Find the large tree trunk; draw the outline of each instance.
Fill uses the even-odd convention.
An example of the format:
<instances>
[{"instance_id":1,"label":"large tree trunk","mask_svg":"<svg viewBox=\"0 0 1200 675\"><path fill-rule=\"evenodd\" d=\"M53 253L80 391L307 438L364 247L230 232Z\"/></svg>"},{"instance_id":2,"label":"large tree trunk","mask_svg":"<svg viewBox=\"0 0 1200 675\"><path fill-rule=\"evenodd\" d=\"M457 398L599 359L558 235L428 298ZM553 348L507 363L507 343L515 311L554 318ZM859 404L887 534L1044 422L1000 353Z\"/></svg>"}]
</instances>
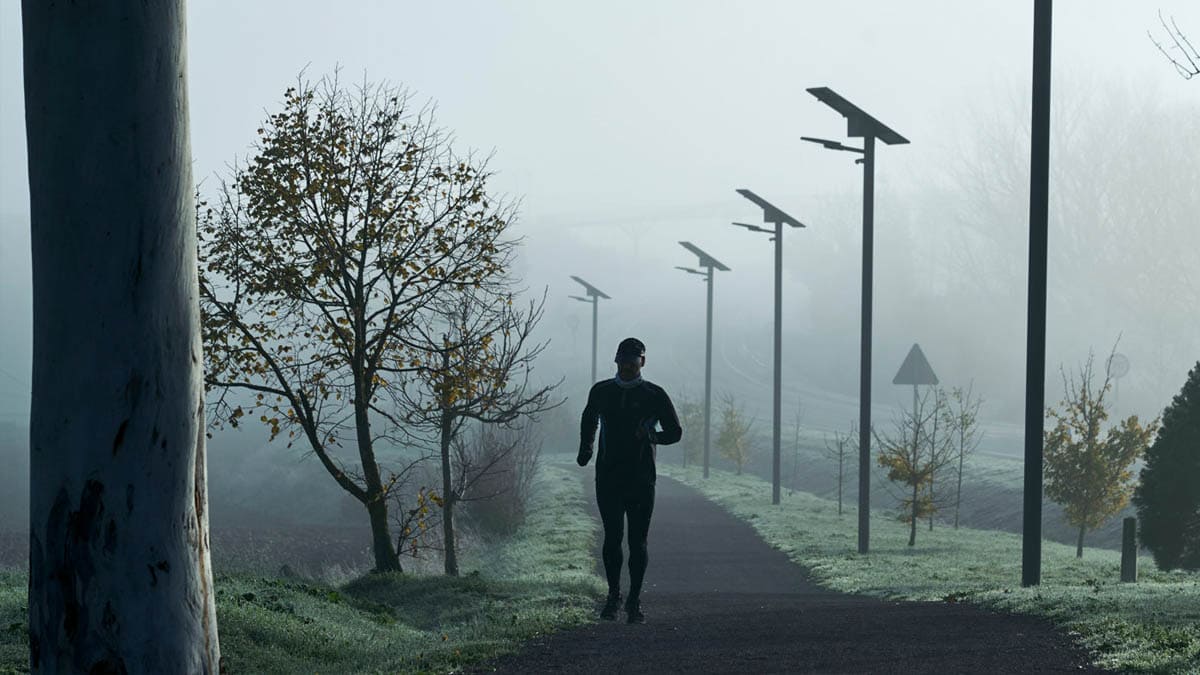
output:
<instances>
[{"instance_id":1,"label":"large tree trunk","mask_svg":"<svg viewBox=\"0 0 1200 675\"><path fill-rule=\"evenodd\" d=\"M1080 526L1078 534L1077 543L1077 549L1076 554L1077 558L1082 558L1084 538L1085 536L1086 530L1084 526Z\"/></svg>"},{"instance_id":2,"label":"large tree trunk","mask_svg":"<svg viewBox=\"0 0 1200 675\"><path fill-rule=\"evenodd\" d=\"M33 357L30 438L31 465L29 615L30 661L32 672L218 672L219 652L209 547L195 224L186 95L184 6L181 0L131 3L26 1L23 5L24 77L30 190L33 285Z\"/></svg>"},{"instance_id":3,"label":"large tree trunk","mask_svg":"<svg viewBox=\"0 0 1200 675\"><path fill-rule=\"evenodd\" d=\"M387 504L381 490L368 496L369 501L367 507L372 536L372 546L375 562L374 572L403 572L402 566L399 561L399 556L392 542L387 516Z\"/></svg>"},{"instance_id":4,"label":"large tree trunk","mask_svg":"<svg viewBox=\"0 0 1200 675\"><path fill-rule=\"evenodd\" d=\"M403 572L397 547L393 545L388 518L388 506L377 461L375 456L368 407L370 403L368 391L366 370L364 364L366 359L361 337L365 334L364 319L360 308L356 313L356 333L357 339L354 357L354 401L356 442L365 485L366 503L372 535L372 548L375 561L374 572Z\"/></svg>"},{"instance_id":5,"label":"large tree trunk","mask_svg":"<svg viewBox=\"0 0 1200 675\"><path fill-rule=\"evenodd\" d=\"M357 441L366 489L366 503L372 535L372 546L375 562L374 572L403 572L398 553L391 539L386 496L384 492L377 462L374 455L369 422L363 396L361 384L356 390L355 407Z\"/></svg>"},{"instance_id":6,"label":"large tree trunk","mask_svg":"<svg viewBox=\"0 0 1200 675\"><path fill-rule=\"evenodd\" d=\"M378 466L374 455L369 422L362 393L361 385L356 392L355 405L357 441L366 489L366 503L372 535L372 546L375 562L374 572L402 572L398 552L392 542L388 519L387 500L383 488Z\"/></svg>"}]
</instances>

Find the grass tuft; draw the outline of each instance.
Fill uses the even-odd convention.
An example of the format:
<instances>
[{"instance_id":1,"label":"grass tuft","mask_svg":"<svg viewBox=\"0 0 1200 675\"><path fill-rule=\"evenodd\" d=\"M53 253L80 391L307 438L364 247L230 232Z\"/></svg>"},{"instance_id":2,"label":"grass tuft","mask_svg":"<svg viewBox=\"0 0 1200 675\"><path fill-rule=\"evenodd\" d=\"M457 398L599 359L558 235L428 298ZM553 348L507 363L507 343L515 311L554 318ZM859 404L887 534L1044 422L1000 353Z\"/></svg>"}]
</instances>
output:
<instances>
[{"instance_id":1,"label":"grass tuft","mask_svg":"<svg viewBox=\"0 0 1200 675\"><path fill-rule=\"evenodd\" d=\"M597 527L587 510L579 474L554 466L542 466L526 523L511 538L463 553L462 577L369 574L340 585L247 575L218 575L215 579L221 652L231 672L278 673L313 672L449 672L480 660L511 652L534 636L593 621L595 601L603 595L603 583L593 572L592 554ZM25 573L0 571L0 673L29 671Z\"/></svg>"}]
</instances>

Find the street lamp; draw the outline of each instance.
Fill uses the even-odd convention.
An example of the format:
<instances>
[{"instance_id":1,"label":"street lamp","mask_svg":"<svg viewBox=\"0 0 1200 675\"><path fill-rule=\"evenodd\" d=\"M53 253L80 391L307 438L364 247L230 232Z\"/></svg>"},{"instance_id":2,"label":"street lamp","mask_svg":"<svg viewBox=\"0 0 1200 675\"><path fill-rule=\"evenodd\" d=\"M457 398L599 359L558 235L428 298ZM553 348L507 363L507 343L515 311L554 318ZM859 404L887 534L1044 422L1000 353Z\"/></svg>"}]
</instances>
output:
<instances>
[{"instance_id":1,"label":"street lamp","mask_svg":"<svg viewBox=\"0 0 1200 675\"><path fill-rule=\"evenodd\" d=\"M779 504L780 498L781 384L782 300L782 249L783 227L785 223L794 228L803 228L805 225L749 190L740 188L737 192L763 209L764 222L775 224L774 230L754 225L736 222L731 224L756 232L770 233L775 244L775 254L774 301L774 372L772 490L772 504Z\"/></svg>"},{"instance_id":2,"label":"street lamp","mask_svg":"<svg viewBox=\"0 0 1200 675\"><path fill-rule=\"evenodd\" d=\"M806 89L815 97L845 117L848 124L847 136L864 138L864 148L855 148L833 141L804 137L803 140L817 143L829 149L859 153L864 156L857 161L864 166L861 324L859 477L858 550L864 555L869 549L870 467L871 411L871 341L873 262L874 162L876 138L887 144L908 144L908 140L828 88L817 87Z\"/></svg>"},{"instance_id":3,"label":"street lamp","mask_svg":"<svg viewBox=\"0 0 1200 675\"><path fill-rule=\"evenodd\" d=\"M597 338L598 300L602 298L606 299L612 298L579 277L572 275L570 278L584 286L588 297L570 296L572 299L592 303L592 316L593 320L592 339L592 359L591 382L594 384L597 380Z\"/></svg>"},{"instance_id":4,"label":"street lamp","mask_svg":"<svg viewBox=\"0 0 1200 675\"><path fill-rule=\"evenodd\" d=\"M1043 478L1046 324L1048 208L1051 80L1052 1L1036 0L1034 4L1031 139L1030 207L1027 327L1027 354L1023 493L1022 586L1040 585L1041 561L1041 533Z\"/></svg>"},{"instance_id":5,"label":"street lamp","mask_svg":"<svg viewBox=\"0 0 1200 675\"><path fill-rule=\"evenodd\" d=\"M708 479L710 462L711 398L712 329L713 321L713 270L729 271L729 268L690 242L680 241L681 246L698 256L700 266L705 268L705 272L686 267L676 266L676 268L692 274L704 276L707 288L705 387L704 420L705 420L704 435L703 476ZM684 455L686 464L686 449Z\"/></svg>"}]
</instances>

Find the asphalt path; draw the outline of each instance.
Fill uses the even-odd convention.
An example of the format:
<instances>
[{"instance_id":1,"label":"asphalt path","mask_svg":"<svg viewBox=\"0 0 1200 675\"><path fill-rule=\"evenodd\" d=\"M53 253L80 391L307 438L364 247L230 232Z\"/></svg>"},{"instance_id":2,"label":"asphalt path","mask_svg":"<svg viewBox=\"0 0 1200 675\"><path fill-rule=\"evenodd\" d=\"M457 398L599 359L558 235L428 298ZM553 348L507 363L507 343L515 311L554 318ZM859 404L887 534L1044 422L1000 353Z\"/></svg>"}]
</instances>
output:
<instances>
[{"instance_id":1,"label":"asphalt path","mask_svg":"<svg viewBox=\"0 0 1200 675\"><path fill-rule=\"evenodd\" d=\"M616 623L606 621L549 635L527 644L519 653L477 667L476 672L529 673L801 673L977 673L1098 672L1065 633L1042 619L987 611L969 604L937 602L894 602L825 590L810 581L802 568L760 539L753 529L683 484L660 476L650 534L650 558L642 601L646 624L626 625L623 612Z\"/></svg>"}]
</instances>

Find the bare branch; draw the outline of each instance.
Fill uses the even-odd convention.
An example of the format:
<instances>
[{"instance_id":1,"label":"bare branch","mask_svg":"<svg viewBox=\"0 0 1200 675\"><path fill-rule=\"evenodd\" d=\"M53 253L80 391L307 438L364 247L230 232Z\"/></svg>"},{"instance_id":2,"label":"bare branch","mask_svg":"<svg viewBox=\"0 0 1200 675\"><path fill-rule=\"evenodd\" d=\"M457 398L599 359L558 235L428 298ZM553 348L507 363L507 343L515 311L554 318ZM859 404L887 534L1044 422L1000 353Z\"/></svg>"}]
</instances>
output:
<instances>
[{"instance_id":1,"label":"bare branch","mask_svg":"<svg viewBox=\"0 0 1200 675\"><path fill-rule=\"evenodd\" d=\"M1169 49L1157 40L1151 32L1147 30L1147 35L1156 47L1184 79L1188 80L1200 74L1200 53L1178 26L1172 16L1169 26L1160 9L1158 13L1160 24L1174 45ZM1178 59L1172 52L1176 52L1181 55Z\"/></svg>"}]
</instances>

